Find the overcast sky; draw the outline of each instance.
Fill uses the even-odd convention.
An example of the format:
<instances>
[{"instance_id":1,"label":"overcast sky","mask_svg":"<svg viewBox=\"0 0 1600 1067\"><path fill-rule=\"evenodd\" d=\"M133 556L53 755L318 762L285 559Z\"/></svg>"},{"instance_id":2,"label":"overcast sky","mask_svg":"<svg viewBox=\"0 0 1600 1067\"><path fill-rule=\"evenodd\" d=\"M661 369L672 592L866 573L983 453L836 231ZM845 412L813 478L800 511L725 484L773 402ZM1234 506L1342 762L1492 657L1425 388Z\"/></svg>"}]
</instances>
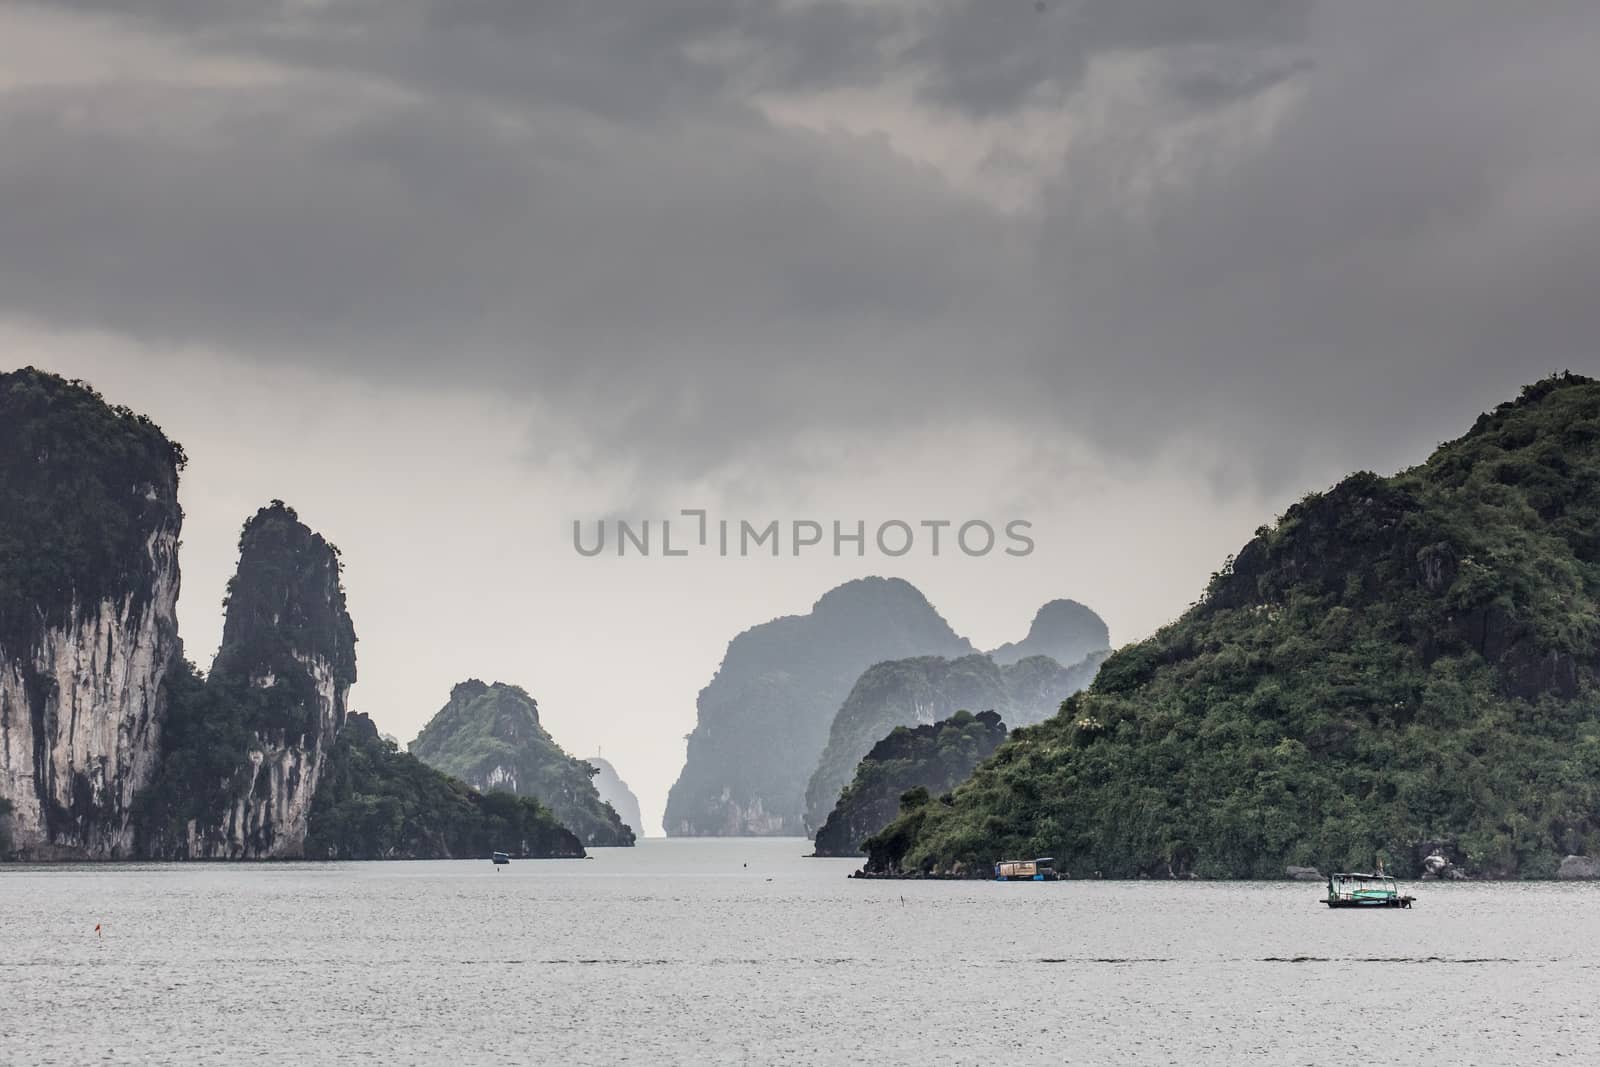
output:
<instances>
[{"instance_id":1,"label":"overcast sky","mask_svg":"<svg viewBox=\"0 0 1600 1067\"><path fill-rule=\"evenodd\" d=\"M865 572L904 575L980 647L1019 638L1040 602L1070 595L1099 609L1119 642L1144 636L1190 603L1223 557L1296 497L1353 469L1407 466L1524 383L1560 368L1595 371L1600 320L1600 8L1590 0L629 0L109 0L0 5L0 358L89 379L111 398L149 413L189 449L181 626L192 657L210 661L240 522L275 496L344 549L362 671L353 704L408 741L464 676L524 684L570 751L610 758L657 819L704 685L730 636ZM1038 549L1030 556L581 559L570 545L573 519L657 517L695 506L735 520L1029 519Z\"/></svg>"}]
</instances>

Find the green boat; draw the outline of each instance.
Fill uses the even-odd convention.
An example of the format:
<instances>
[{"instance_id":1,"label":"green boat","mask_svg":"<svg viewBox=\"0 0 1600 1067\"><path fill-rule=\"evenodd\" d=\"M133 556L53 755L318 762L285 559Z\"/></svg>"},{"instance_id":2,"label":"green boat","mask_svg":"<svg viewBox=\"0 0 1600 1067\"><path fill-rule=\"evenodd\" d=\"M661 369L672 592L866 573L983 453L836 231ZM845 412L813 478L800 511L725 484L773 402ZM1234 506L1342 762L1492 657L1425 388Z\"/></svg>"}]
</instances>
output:
<instances>
[{"instance_id":1,"label":"green boat","mask_svg":"<svg viewBox=\"0 0 1600 1067\"><path fill-rule=\"evenodd\" d=\"M1415 898L1411 896L1401 894L1394 879L1381 874L1336 873L1329 876L1325 903L1331 908L1359 908L1363 907L1410 908Z\"/></svg>"}]
</instances>

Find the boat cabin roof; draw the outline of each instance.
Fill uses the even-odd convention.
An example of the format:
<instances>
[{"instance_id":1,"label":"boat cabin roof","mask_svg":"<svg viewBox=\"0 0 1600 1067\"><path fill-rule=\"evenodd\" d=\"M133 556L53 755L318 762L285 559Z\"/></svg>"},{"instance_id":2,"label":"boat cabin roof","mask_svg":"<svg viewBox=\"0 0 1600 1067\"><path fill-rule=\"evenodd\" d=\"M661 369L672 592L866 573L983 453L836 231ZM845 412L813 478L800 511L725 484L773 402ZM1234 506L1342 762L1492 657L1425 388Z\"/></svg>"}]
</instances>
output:
<instances>
[{"instance_id":1,"label":"boat cabin roof","mask_svg":"<svg viewBox=\"0 0 1600 1067\"><path fill-rule=\"evenodd\" d=\"M1335 873L1330 875L1330 879L1356 881L1393 881L1393 877L1386 875L1351 873Z\"/></svg>"}]
</instances>

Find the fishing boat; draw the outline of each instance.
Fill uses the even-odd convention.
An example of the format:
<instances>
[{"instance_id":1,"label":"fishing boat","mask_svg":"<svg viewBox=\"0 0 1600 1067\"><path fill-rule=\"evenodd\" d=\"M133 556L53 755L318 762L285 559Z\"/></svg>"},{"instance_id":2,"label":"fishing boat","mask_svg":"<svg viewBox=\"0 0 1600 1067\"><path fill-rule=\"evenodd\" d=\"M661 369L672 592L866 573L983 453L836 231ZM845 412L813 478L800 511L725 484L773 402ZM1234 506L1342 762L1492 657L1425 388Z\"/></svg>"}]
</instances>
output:
<instances>
[{"instance_id":1,"label":"fishing boat","mask_svg":"<svg viewBox=\"0 0 1600 1067\"><path fill-rule=\"evenodd\" d=\"M1329 908L1365 907L1410 908L1415 898L1400 893L1395 880L1381 873L1376 874L1336 873L1329 876L1325 902Z\"/></svg>"},{"instance_id":2,"label":"fishing boat","mask_svg":"<svg viewBox=\"0 0 1600 1067\"><path fill-rule=\"evenodd\" d=\"M1023 861L999 861L994 866L994 876L996 881L1047 881L1058 880L1060 876L1053 868L1054 858L1046 857Z\"/></svg>"},{"instance_id":3,"label":"fishing boat","mask_svg":"<svg viewBox=\"0 0 1600 1067\"><path fill-rule=\"evenodd\" d=\"M492 853L492 862L496 865L504 865L509 864L510 860L508 853L501 851L496 851Z\"/></svg>"}]
</instances>

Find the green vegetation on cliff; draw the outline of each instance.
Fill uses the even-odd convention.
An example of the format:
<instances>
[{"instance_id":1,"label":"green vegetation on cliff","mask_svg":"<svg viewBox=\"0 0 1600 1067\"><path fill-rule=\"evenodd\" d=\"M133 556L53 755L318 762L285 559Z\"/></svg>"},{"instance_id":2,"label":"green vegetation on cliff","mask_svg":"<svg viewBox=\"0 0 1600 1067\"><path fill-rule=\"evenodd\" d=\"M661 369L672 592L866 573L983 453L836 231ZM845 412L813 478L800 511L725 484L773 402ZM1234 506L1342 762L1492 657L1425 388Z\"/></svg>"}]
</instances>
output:
<instances>
[{"instance_id":1,"label":"green vegetation on cliff","mask_svg":"<svg viewBox=\"0 0 1600 1067\"><path fill-rule=\"evenodd\" d=\"M523 858L577 858L586 855L580 840L537 800L501 792L481 793L432 768L381 738L369 717L352 712L333 747L313 804L305 850L307 857L336 859L475 858L500 850Z\"/></svg>"},{"instance_id":2,"label":"green vegetation on cliff","mask_svg":"<svg viewBox=\"0 0 1600 1067\"><path fill-rule=\"evenodd\" d=\"M178 473L187 460L180 446L168 440L154 423L124 407L109 405L87 384L29 368L0 374L0 648L15 656L25 655L37 633L63 624L74 604L89 605L106 598L134 597L134 615L149 592L158 562L148 547L157 531L176 531L182 519L176 492Z\"/></svg>"},{"instance_id":3,"label":"green vegetation on cliff","mask_svg":"<svg viewBox=\"0 0 1600 1067\"><path fill-rule=\"evenodd\" d=\"M914 805L928 797L943 794L965 779L979 762L991 754L1005 738L1007 729L993 710L973 714L963 709L944 721L912 727L898 726L871 748L858 766L853 781L846 787L816 837L816 856L848 856L860 854L860 843L893 821L902 803Z\"/></svg>"},{"instance_id":4,"label":"green vegetation on cliff","mask_svg":"<svg viewBox=\"0 0 1600 1067\"><path fill-rule=\"evenodd\" d=\"M243 686L224 694L221 687L210 687L193 663L182 659L170 668L163 683L166 701L166 715L161 736L161 759L156 776L135 798L136 854L149 858L188 858L188 826L213 827L224 819L238 797L250 787L249 749L255 740L254 725L263 709L257 704L264 699Z\"/></svg>"},{"instance_id":5,"label":"green vegetation on cliff","mask_svg":"<svg viewBox=\"0 0 1600 1067\"><path fill-rule=\"evenodd\" d=\"M596 768L567 754L541 725L537 704L522 688L497 682L490 686L475 678L455 686L446 705L430 720L409 747L411 753L429 765L484 791L500 790L537 799L588 846L625 846L634 844L635 832L622 822L615 809L601 799L593 781Z\"/></svg>"},{"instance_id":6,"label":"green vegetation on cliff","mask_svg":"<svg viewBox=\"0 0 1600 1067\"><path fill-rule=\"evenodd\" d=\"M175 608L178 586L177 550L182 517L176 490L185 454L149 419L107 402L87 384L29 368L0 374L0 798L10 803L12 847L30 855L126 856L132 837L129 822L134 795L150 776L161 715L160 678L178 654Z\"/></svg>"},{"instance_id":7,"label":"green vegetation on cliff","mask_svg":"<svg viewBox=\"0 0 1600 1067\"><path fill-rule=\"evenodd\" d=\"M294 509L275 499L244 524L239 541L239 565L226 590L224 634L211 671L213 678L231 678L258 684L267 677L280 692L278 717L261 724L261 730L313 733L323 728L317 706L319 681L307 661L326 667L331 690L345 690L356 681L356 638L341 579L342 567L339 550L302 522ZM342 708L332 709L334 729L342 720Z\"/></svg>"},{"instance_id":8,"label":"green vegetation on cliff","mask_svg":"<svg viewBox=\"0 0 1600 1067\"><path fill-rule=\"evenodd\" d=\"M223 642L208 678L181 656L171 609L177 591L178 475L186 457L149 419L106 402L87 385L31 369L0 374L0 668L0 736L12 742L0 747L0 850L58 845L76 855L126 856L118 834L131 831L133 856L159 859L299 855L312 814L317 820L316 854L349 857L482 855L497 847L527 855L582 856L582 844L536 801L477 793L379 742L367 719L346 738L345 694L356 675L355 636L341 586L339 553L277 500L243 526L238 573L229 585ZM127 825L118 829L114 803L132 793Z\"/></svg>"},{"instance_id":9,"label":"green vegetation on cliff","mask_svg":"<svg viewBox=\"0 0 1600 1067\"><path fill-rule=\"evenodd\" d=\"M202 680L192 664L176 664L165 682L167 709L158 774L137 798L140 854L165 858L273 855L298 852L299 842L284 839L303 834L307 796L316 786L322 751L331 745L345 715L345 695L356 677L355 631L346 607L338 550L300 521L294 509L275 499L245 523L239 539L240 563L226 590L224 635L209 676ZM288 826L281 806L298 808L298 821Z\"/></svg>"},{"instance_id":10,"label":"green vegetation on cliff","mask_svg":"<svg viewBox=\"0 0 1600 1067\"><path fill-rule=\"evenodd\" d=\"M1364 869L1381 859L1393 873L1417 876L1424 855L1439 847L1471 872L1488 877L1549 877L1563 855L1600 852L1600 383L1565 374L1532 385L1419 466L1388 478L1362 472L1298 503L1221 568L1195 607L1151 638L1113 654L1090 689L1068 701L1059 717L1015 733L944 803L918 806L867 844L872 869L950 870L1013 855L1051 854L1068 873L1279 877L1287 864Z\"/></svg>"}]
</instances>

